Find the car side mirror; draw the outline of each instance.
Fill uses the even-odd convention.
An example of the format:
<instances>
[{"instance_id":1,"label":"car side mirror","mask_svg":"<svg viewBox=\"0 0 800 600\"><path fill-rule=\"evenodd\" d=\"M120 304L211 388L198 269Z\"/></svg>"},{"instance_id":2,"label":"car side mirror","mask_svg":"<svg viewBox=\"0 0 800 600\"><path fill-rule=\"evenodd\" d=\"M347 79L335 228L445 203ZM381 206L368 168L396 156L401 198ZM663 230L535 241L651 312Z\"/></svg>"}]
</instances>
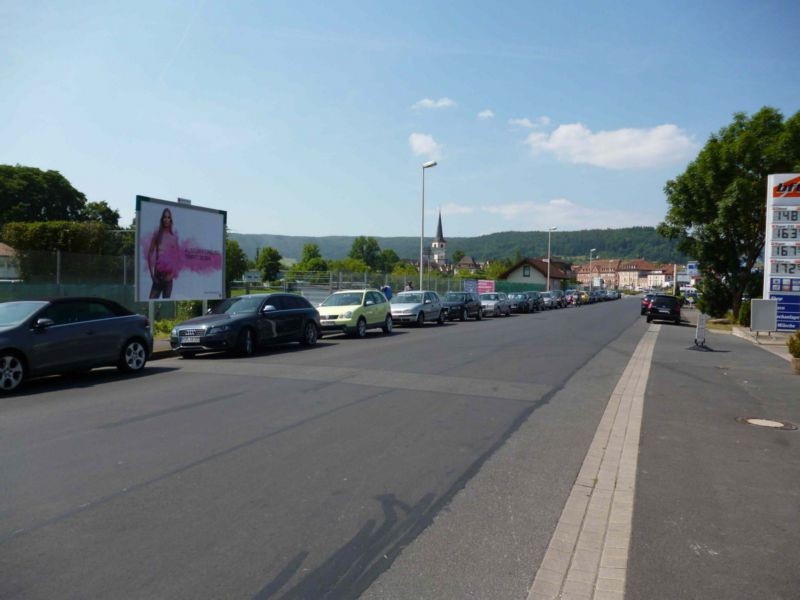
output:
<instances>
[{"instance_id":1,"label":"car side mirror","mask_svg":"<svg viewBox=\"0 0 800 600\"><path fill-rule=\"evenodd\" d=\"M34 329L45 329L51 326L55 323L52 319L46 318L38 318L34 324Z\"/></svg>"},{"instance_id":2,"label":"car side mirror","mask_svg":"<svg viewBox=\"0 0 800 600\"><path fill-rule=\"evenodd\" d=\"M368 300L365 302L365 306L369 306L374 305L374 301L370 300Z\"/></svg>"},{"instance_id":3,"label":"car side mirror","mask_svg":"<svg viewBox=\"0 0 800 600\"><path fill-rule=\"evenodd\" d=\"M211 314L213 310L214 309L209 307L206 311L206 314Z\"/></svg>"},{"instance_id":4,"label":"car side mirror","mask_svg":"<svg viewBox=\"0 0 800 600\"><path fill-rule=\"evenodd\" d=\"M426 304L431 304L431 300L429 299L425 299L424 302Z\"/></svg>"},{"instance_id":5,"label":"car side mirror","mask_svg":"<svg viewBox=\"0 0 800 600\"><path fill-rule=\"evenodd\" d=\"M263 307L262 312L262 313L266 313L275 311L278 309L273 305L268 304Z\"/></svg>"}]
</instances>

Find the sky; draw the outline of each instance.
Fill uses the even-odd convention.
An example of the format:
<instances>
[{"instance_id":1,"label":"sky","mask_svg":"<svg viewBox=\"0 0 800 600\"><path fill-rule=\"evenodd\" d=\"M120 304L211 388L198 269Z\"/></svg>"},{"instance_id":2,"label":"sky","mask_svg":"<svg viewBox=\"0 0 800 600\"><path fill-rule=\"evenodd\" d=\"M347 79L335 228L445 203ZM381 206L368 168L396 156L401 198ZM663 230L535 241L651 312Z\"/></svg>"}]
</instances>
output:
<instances>
[{"instance_id":1,"label":"sky","mask_svg":"<svg viewBox=\"0 0 800 600\"><path fill-rule=\"evenodd\" d=\"M445 237L469 237L501 231L573 230L658 224L668 210L663 184L682 173L711 135L730 123L734 114L774 106L787 117L800 110L796 24L800 18L800 1L557 2L383 2L325 1L49 2L0 0L0 162L58 170L91 201L106 200L128 226L134 217L136 194L169 200L188 198L196 205L225 210L233 232L296 235L420 236L423 163L436 159L438 166L425 170L425 232L431 237L441 210Z\"/></svg>"}]
</instances>

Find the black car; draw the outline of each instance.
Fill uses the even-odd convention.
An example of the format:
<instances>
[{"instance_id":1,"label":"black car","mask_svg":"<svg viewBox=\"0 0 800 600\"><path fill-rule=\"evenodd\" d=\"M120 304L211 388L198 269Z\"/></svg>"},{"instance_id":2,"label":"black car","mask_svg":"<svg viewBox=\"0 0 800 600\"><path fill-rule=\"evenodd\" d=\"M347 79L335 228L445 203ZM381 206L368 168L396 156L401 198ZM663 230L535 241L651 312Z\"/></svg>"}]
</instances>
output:
<instances>
[{"instance_id":1,"label":"black car","mask_svg":"<svg viewBox=\"0 0 800 600\"><path fill-rule=\"evenodd\" d=\"M532 309L534 312L538 311L542 311L544 308L544 301L542 297L540 292L536 291L528 291L524 293L529 297Z\"/></svg>"},{"instance_id":2,"label":"black car","mask_svg":"<svg viewBox=\"0 0 800 600\"><path fill-rule=\"evenodd\" d=\"M171 332L170 341L173 350L188 358L202 351L229 351L244 356L252 355L259 346L269 343L296 342L313 347L321 336L319 313L304 297L292 294L275 293L246 295L226 299L210 310L208 314L179 323Z\"/></svg>"},{"instance_id":3,"label":"black car","mask_svg":"<svg viewBox=\"0 0 800 600\"><path fill-rule=\"evenodd\" d=\"M0 392L6 393L17 389L25 379L50 374L84 371L103 366L117 366L121 371L134 372L142 370L152 351L152 333L147 319L112 301L91 297L68 297L45 301L17 301L0 303Z\"/></svg>"},{"instance_id":4,"label":"black car","mask_svg":"<svg viewBox=\"0 0 800 600\"><path fill-rule=\"evenodd\" d=\"M512 312L521 313L528 313L532 311L532 305L530 297L526 294L517 292L518 293L509 293L508 298Z\"/></svg>"},{"instance_id":5,"label":"black car","mask_svg":"<svg viewBox=\"0 0 800 600\"><path fill-rule=\"evenodd\" d=\"M678 326L681 322L681 303L677 297L665 295L654 295L648 306L646 319L648 323L656 319L673 321Z\"/></svg>"},{"instance_id":6,"label":"black car","mask_svg":"<svg viewBox=\"0 0 800 600\"><path fill-rule=\"evenodd\" d=\"M481 302L476 294L469 292L448 292L442 299L443 309L447 310L446 315L448 320L459 319L464 322L467 318L474 318L480 321L482 317L481 310Z\"/></svg>"}]
</instances>

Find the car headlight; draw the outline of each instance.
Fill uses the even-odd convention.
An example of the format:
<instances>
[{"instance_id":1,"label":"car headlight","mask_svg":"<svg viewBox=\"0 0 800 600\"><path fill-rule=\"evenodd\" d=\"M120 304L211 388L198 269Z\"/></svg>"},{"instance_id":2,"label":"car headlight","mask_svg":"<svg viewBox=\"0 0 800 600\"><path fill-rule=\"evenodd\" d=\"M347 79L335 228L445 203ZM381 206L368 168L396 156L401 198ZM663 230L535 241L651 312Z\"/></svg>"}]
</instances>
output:
<instances>
[{"instance_id":1,"label":"car headlight","mask_svg":"<svg viewBox=\"0 0 800 600\"><path fill-rule=\"evenodd\" d=\"M223 325L221 326L217 326L209 328L206 332L206 335L213 335L226 332L231 329L231 325Z\"/></svg>"},{"instance_id":2,"label":"car headlight","mask_svg":"<svg viewBox=\"0 0 800 600\"><path fill-rule=\"evenodd\" d=\"M352 318L353 314L353 312L351 311L346 311L340 316L343 318L348 319Z\"/></svg>"},{"instance_id":3,"label":"car headlight","mask_svg":"<svg viewBox=\"0 0 800 600\"><path fill-rule=\"evenodd\" d=\"M170 336L173 337L178 337L178 333L177 328L173 328L171 331Z\"/></svg>"}]
</instances>

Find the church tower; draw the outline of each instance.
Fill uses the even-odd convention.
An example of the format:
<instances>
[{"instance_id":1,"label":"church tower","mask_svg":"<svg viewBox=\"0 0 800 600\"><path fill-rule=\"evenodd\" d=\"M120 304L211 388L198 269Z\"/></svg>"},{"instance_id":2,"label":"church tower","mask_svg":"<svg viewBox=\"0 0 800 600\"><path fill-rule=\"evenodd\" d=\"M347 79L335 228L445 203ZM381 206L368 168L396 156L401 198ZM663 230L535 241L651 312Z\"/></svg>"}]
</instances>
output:
<instances>
[{"instance_id":1,"label":"church tower","mask_svg":"<svg viewBox=\"0 0 800 600\"><path fill-rule=\"evenodd\" d=\"M432 261L440 266L445 266L446 256L446 241L443 237L441 214L439 210L439 215L436 236L433 241L431 246L432 248Z\"/></svg>"}]
</instances>

